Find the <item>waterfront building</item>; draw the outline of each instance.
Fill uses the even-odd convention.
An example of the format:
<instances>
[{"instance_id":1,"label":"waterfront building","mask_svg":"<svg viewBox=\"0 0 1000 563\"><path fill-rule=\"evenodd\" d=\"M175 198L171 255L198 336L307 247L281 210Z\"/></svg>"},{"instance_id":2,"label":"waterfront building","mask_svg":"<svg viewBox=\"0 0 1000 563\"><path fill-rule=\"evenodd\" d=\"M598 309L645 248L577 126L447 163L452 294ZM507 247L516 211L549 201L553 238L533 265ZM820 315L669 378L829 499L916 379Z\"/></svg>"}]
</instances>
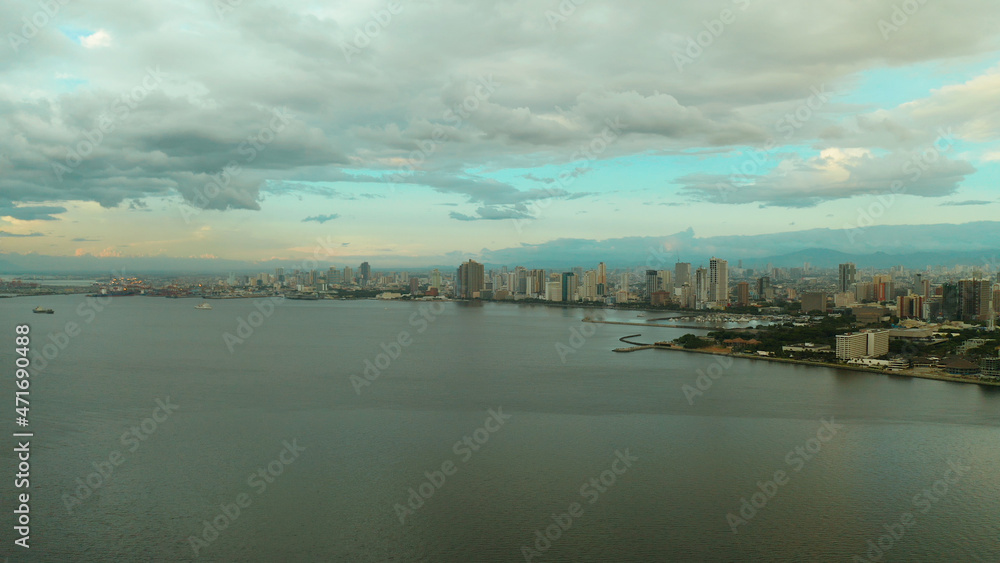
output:
<instances>
[{"instance_id":1,"label":"waterfront building","mask_svg":"<svg viewBox=\"0 0 1000 563\"><path fill-rule=\"evenodd\" d=\"M855 333L849 333L836 336L836 358L846 360L860 358L874 358L888 354L889 350L889 330L869 330Z\"/></svg>"},{"instance_id":2,"label":"waterfront building","mask_svg":"<svg viewBox=\"0 0 1000 563\"><path fill-rule=\"evenodd\" d=\"M470 259L468 262L461 264L457 272L456 283L456 294L459 298L466 299L479 298L482 292L485 288L485 274L484 265Z\"/></svg>"},{"instance_id":3,"label":"waterfront building","mask_svg":"<svg viewBox=\"0 0 1000 563\"><path fill-rule=\"evenodd\" d=\"M729 299L728 274L728 261L712 257L710 261L709 282L710 301L723 304L728 303Z\"/></svg>"},{"instance_id":4,"label":"waterfront building","mask_svg":"<svg viewBox=\"0 0 1000 563\"><path fill-rule=\"evenodd\" d=\"M597 300L599 296L598 291L598 285L597 281L598 275L595 270L589 270L584 273L583 280L581 287L581 299L588 301L593 301Z\"/></svg>"},{"instance_id":5,"label":"waterfront building","mask_svg":"<svg viewBox=\"0 0 1000 563\"><path fill-rule=\"evenodd\" d=\"M562 281L550 281L545 283L545 300L555 302L562 301Z\"/></svg>"},{"instance_id":6,"label":"waterfront building","mask_svg":"<svg viewBox=\"0 0 1000 563\"><path fill-rule=\"evenodd\" d=\"M578 284L576 274L573 272L566 272L562 274L561 283L561 301L566 302L577 301L577 286Z\"/></svg>"}]
</instances>

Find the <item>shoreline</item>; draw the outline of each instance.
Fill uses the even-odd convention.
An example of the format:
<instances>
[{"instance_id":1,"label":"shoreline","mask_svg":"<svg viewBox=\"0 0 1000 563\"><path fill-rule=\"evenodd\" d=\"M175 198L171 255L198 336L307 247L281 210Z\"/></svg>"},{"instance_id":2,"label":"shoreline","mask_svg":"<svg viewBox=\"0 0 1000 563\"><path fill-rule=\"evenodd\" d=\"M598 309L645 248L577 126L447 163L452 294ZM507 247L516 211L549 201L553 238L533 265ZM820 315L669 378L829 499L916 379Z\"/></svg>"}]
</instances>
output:
<instances>
[{"instance_id":1,"label":"shoreline","mask_svg":"<svg viewBox=\"0 0 1000 563\"><path fill-rule=\"evenodd\" d=\"M628 349L615 349L616 352L630 352L647 349L668 350L717 356L726 356L730 357L809 366L843 370L865 372L879 375L917 378L957 383L976 384L991 387L1000 387L1000 382L959 377L943 374L919 373L908 370L893 372L860 366L820 362L744 354L737 354L715 350L695 349L687 349L677 346L666 346L658 344L636 346Z\"/></svg>"}]
</instances>

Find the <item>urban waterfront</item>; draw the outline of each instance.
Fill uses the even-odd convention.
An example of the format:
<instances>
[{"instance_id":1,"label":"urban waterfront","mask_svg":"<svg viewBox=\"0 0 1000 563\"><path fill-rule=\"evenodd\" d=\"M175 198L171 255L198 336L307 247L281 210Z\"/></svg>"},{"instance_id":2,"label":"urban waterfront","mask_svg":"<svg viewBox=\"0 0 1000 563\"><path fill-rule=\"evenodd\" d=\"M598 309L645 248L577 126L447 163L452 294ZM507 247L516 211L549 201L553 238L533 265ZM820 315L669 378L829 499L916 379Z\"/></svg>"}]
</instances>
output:
<instances>
[{"instance_id":1,"label":"urban waterfront","mask_svg":"<svg viewBox=\"0 0 1000 563\"><path fill-rule=\"evenodd\" d=\"M195 311L192 300L143 297L90 298L80 295L0 300L3 333L13 338L15 325L29 323L36 358L32 375L32 546L13 561L283 561L854 561L996 561L1000 556L999 389L698 354L613 354L633 328L581 322L596 310L507 304L358 301L218 300L211 311ZM692 330L648 327L641 336L648 341L672 340ZM635 312L603 310L608 321L635 322ZM693 399L681 390L701 378L710 383ZM0 349L4 366L14 365L10 346ZM34 305L53 308L53 315L31 315ZM13 378L3 378L5 396L14 397ZM12 457L4 456L4 474L15 474Z\"/></svg>"}]
</instances>

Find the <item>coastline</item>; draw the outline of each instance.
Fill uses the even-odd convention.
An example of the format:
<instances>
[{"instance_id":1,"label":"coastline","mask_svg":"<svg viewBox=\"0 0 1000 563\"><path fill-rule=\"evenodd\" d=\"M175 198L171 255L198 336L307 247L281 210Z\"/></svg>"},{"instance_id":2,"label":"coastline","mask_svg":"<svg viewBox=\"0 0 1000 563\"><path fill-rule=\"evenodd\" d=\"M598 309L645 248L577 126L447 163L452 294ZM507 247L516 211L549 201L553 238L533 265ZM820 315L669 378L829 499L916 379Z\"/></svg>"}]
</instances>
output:
<instances>
[{"instance_id":1,"label":"coastline","mask_svg":"<svg viewBox=\"0 0 1000 563\"><path fill-rule=\"evenodd\" d=\"M896 371L890 371L862 366L773 357L748 354L734 353L727 349L717 347L697 349L689 349L674 345L664 345L660 343L646 344L621 340L633 346L626 348L615 348L613 352L626 353L649 349L678 351L685 352L782 363L864 372L888 376L897 376L960 383L975 384L992 387L1000 387L1000 381L993 381L917 371L912 369ZM675 328L690 328L675 325L645 324L591 320L585 320L584 322L633 326L639 327L644 326ZM714 330L709 327L689 327L707 330ZM624 338L634 337L639 335L632 335Z\"/></svg>"},{"instance_id":2,"label":"coastline","mask_svg":"<svg viewBox=\"0 0 1000 563\"><path fill-rule=\"evenodd\" d=\"M940 374L916 372L912 370L905 370L893 372L860 366L819 362L745 354L736 354L720 349L686 349L679 346L656 344L649 344L636 346L625 349L615 349L616 352L630 352L648 349L667 350L710 355L792 364L871 373L886 376L898 376L961 383L976 384L993 387L1000 387L1000 383L981 379L973 379Z\"/></svg>"}]
</instances>

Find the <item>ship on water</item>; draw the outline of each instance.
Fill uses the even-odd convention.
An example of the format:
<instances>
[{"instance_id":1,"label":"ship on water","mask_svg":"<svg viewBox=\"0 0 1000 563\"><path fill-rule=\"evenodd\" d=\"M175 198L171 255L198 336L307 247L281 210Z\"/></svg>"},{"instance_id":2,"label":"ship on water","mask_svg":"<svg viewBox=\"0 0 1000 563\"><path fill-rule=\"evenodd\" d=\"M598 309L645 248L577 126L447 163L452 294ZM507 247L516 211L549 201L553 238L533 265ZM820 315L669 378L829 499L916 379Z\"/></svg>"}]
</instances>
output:
<instances>
[{"instance_id":1,"label":"ship on water","mask_svg":"<svg viewBox=\"0 0 1000 563\"><path fill-rule=\"evenodd\" d=\"M55 310L42 308L41 306L38 306L32 310L34 313L45 314L53 314Z\"/></svg>"},{"instance_id":2,"label":"ship on water","mask_svg":"<svg viewBox=\"0 0 1000 563\"><path fill-rule=\"evenodd\" d=\"M195 309L208 310L212 309L212 307L208 302L204 302L200 304L195 306Z\"/></svg>"}]
</instances>

